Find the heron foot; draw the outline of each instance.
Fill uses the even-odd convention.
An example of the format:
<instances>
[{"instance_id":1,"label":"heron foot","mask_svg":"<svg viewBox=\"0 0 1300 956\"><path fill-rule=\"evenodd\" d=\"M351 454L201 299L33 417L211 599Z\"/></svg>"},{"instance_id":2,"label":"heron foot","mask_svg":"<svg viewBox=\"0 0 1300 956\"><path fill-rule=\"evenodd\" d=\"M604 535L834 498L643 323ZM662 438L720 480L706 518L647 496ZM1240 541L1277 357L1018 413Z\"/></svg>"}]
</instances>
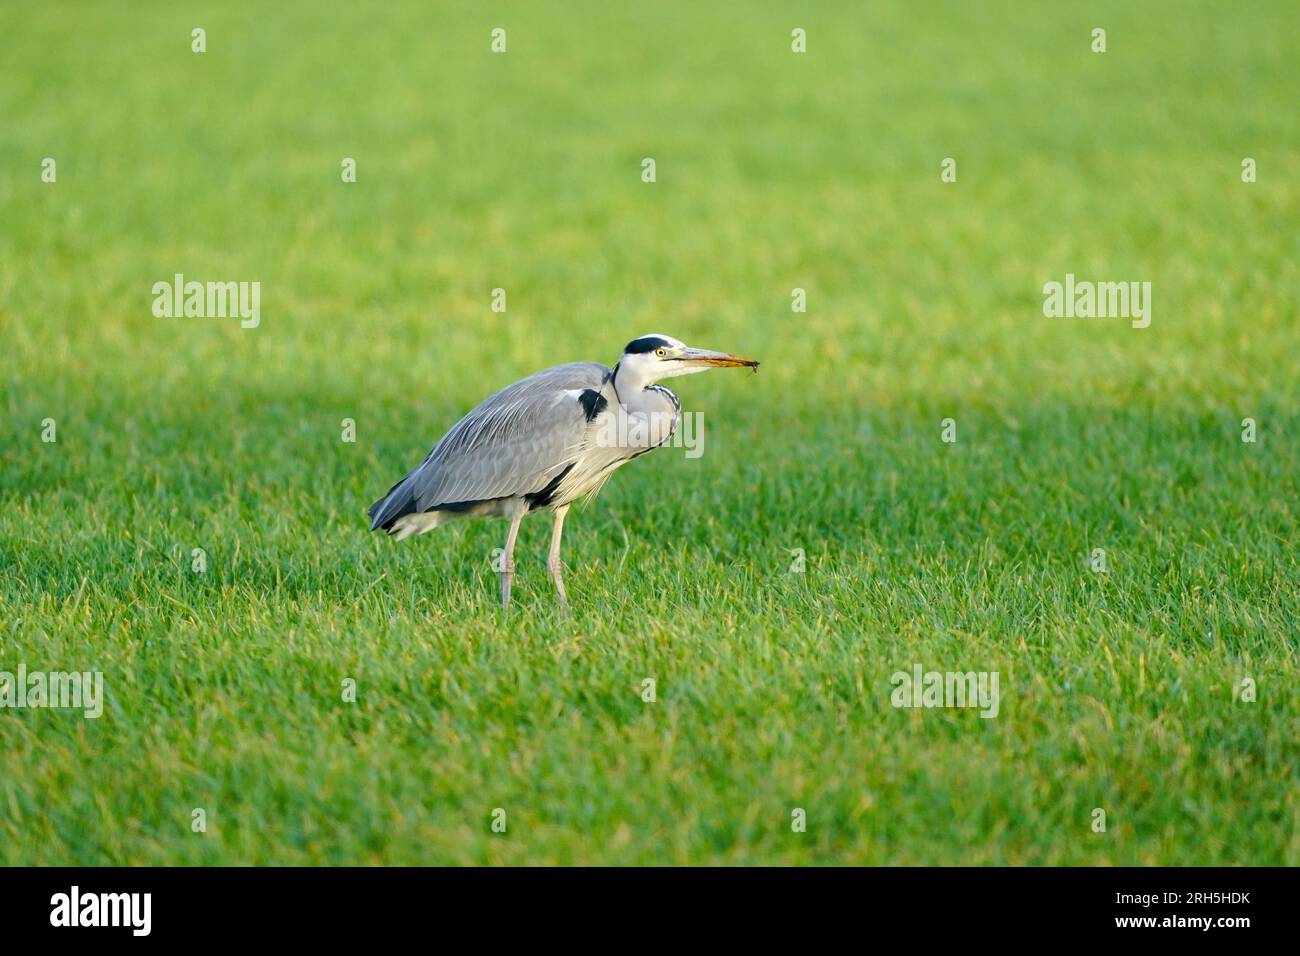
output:
<instances>
[{"instance_id":1,"label":"heron foot","mask_svg":"<svg viewBox=\"0 0 1300 956\"><path fill-rule=\"evenodd\" d=\"M566 592L562 578L562 564L557 560L547 560L547 575L552 579L556 587L560 607L565 617L569 616L569 606Z\"/></svg>"}]
</instances>

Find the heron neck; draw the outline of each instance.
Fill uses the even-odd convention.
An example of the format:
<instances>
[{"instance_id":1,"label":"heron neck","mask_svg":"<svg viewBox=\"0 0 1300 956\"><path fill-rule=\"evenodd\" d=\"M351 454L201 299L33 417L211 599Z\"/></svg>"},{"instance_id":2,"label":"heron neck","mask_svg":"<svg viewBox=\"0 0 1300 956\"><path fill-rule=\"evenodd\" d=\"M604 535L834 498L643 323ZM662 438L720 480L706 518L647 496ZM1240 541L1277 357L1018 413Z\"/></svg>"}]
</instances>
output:
<instances>
[{"instance_id":1,"label":"heron neck","mask_svg":"<svg viewBox=\"0 0 1300 956\"><path fill-rule=\"evenodd\" d=\"M664 393L672 394L662 387L654 387L654 381L637 374L635 370L624 367L620 364L616 365L611 378L611 384L619 403L631 411L661 411L665 404Z\"/></svg>"}]
</instances>

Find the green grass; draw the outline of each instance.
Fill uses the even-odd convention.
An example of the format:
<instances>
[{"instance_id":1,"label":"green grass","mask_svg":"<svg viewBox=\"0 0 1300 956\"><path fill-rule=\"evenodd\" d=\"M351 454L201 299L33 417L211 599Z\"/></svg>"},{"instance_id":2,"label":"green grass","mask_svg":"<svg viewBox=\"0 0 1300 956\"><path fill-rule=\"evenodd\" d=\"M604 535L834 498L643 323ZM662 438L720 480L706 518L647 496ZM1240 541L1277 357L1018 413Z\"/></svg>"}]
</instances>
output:
<instances>
[{"instance_id":1,"label":"green grass","mask_svg":"<svg viewBox=\"0 0 1300 956\"><path fill-rule=\"evenodd\" d=\"M779 4L302 4L6 6L0 22L0 670L103 670L109 703L98 721L64 710L0 710L0 864L728 863L743 864L1300 864L1296 358L1300 353L1300 116L1295 109L1300 32L1291 2L1246 4L821 3L802 13ZM568 360L614 361L623 342L651 329L763 359L761 375L718 372L678 382L685 408L706 414L704 456L665 450L626 467L566 528L571 620L561 618L543 571L549 521L524 522L512 615L502 621L489 560L505 525L466 522L402 544L366 532L365 509L478 399L528 372ZM150 286L179 272L198 280L261 280L262 324L152 317ZM1001 714L892 708L890 675L918 663L932 670L999 670ZM1040 288L1065 277L1153 282L1153 322L1043 318ZM508 28L508 54L488 52L494 26ZM1092 27L1108 28L1108 53L1089 52ZM791 288L808 290L808 314L790 314ZM1259 684L1254 704L1233 697L1243 676ZM792 27L808 30L808 54L789 52ZM208 53L189 52L192 27L206 27ZM340 182L342 157L357 158L358 183ZM958 182L939 182L945 156L958 159ZM656 158L658 182L640 182L642 157ZM1088 570L1092 549L1105 548L1109 573ZM1244 156L1258 160L1258 183L1240 181ZM496 286L508 289L508 313L488 309ZM39 181L44 156L57 159L57 183ZM1259 442L1240 441L1244 417L1258 421ZM42 419L57 420L58 443L41 442ZM957 444L939 440L945 417L957 420ZM791 832L793 807L807 810L807 833ZM207 551L207 573L191 572L191 549ZM806 550L806 574L789 573L794 548Z\"/></svg>"}]
</instances>

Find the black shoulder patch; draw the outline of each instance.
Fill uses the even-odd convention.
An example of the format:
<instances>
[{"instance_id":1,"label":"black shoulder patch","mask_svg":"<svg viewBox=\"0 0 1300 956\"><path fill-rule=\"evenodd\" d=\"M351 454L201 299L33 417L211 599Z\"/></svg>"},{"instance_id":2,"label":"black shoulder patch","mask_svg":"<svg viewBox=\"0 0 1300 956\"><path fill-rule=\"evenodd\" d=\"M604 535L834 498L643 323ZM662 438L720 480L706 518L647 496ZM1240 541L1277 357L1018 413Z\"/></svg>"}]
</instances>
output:
<instances>
[{"instance_id":1,"label":"black shoulder patch","mask_svg":"<svg viewBox=\"0 0 1300 956\"><path fill-rule=\"evenodd\" d=\"M666 340L657 336L643 336L628 343L624 350L625 354L634 354L650 352L661 347L670 347L670 343Z\"/></svg>"},{"instance_id":2,"label":"black shoulder patch","mask_svg":"<svg viewBox=\"0 0 1300 956\"><path fill-rule=\"evenodd\" d=\"M608 403L606 397L591 388L583 390L578 397L578 401L583 407L587 421L591 421L607 407Z\"/></svg>"}]
</instances>

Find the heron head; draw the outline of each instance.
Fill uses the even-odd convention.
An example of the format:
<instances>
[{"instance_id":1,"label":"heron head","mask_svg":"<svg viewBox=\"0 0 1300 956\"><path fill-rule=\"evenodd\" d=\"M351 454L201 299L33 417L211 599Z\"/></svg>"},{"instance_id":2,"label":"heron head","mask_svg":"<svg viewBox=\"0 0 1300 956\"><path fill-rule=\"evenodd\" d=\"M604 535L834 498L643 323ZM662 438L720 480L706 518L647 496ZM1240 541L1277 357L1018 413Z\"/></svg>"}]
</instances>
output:
<instances>
[{"instance_id":1,"label":"heron head","mask_svg":"<svg viewBox=\"0 0 1300 956\"><path fill-rule=\"evenodd\" d=\"M701 372L711 368L728 367L744 367L757 368L760 362L727 353L690 347L670 336L654 333L641 336L628 343L619 362L619 381L634 380L644 386L662 379Z\"/></svg>"}]
</instances>

